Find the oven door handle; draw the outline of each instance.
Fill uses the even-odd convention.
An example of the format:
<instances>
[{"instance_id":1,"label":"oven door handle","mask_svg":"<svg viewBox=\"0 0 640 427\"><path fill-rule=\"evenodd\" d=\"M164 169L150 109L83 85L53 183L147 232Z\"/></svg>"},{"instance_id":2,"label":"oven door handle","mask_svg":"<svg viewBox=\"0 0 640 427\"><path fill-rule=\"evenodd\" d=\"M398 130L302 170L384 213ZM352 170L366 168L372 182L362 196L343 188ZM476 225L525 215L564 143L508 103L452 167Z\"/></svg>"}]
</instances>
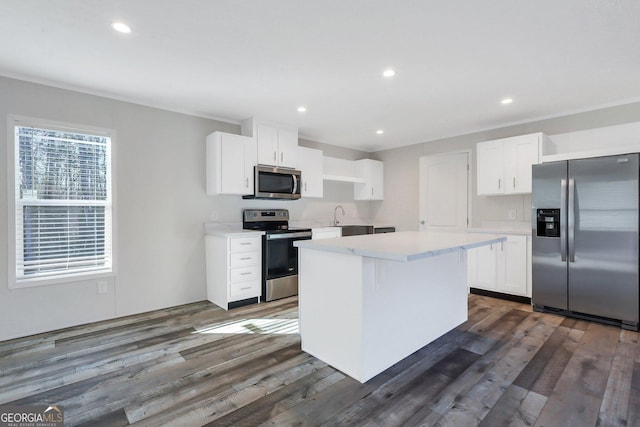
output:
<instances>
[{"instance_id":1,"label":"oven door handle","mask_svg":"<svg viewBox=\"0 0 640 427\"><path fill-rule=\"evenodd\" d=\"M267 234L265 239L269 240L286 239L291 239L303 237L309 238L313 236L311 232L294 232L292 233L287 233Z\"/></svg>"},{"instance_id":2,"label":"oven door handle","mask_svg":"<svg viewBox=\"0 0 640 427\"><path fill-rule=\"evenodd\" d=\"M294 183L292 194L297 194L298 184L298 179L296 175L294 174L292 175Z\"/></svg>"}]
</instances>

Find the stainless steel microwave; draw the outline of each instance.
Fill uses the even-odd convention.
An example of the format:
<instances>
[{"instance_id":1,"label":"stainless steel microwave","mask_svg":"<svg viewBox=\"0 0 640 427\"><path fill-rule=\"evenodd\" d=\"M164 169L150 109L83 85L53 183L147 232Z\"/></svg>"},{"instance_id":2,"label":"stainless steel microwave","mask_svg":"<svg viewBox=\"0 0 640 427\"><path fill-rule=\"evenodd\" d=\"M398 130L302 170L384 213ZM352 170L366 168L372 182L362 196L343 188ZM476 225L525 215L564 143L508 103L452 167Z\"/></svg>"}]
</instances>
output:
<instances>
[{"instance_id":1,"label":"stainless steel microwave","mask_svg":"<svg viewBox=\"0 0 640 427\"><path fill-rule=\"evenodd\" d=\"M289 168L280 168L272 166L262 165L257 165L254 169L254 195L244 196L242 198L273 199L287 199L285 200L299 199L301 195L300 189L301 171Z\"/></svg>"}]
</instances>

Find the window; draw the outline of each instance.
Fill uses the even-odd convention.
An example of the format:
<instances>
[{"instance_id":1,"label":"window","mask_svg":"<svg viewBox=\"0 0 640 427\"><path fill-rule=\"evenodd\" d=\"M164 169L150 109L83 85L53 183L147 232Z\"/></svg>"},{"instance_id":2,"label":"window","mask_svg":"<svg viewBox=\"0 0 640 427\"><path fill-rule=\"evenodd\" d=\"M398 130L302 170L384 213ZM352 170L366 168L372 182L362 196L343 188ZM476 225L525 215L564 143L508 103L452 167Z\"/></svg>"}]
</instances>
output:
<instances>
[{"instance_id":1,"label":"window","mask_svg":"<svg viewBox=\"0 0 640 427\"><path fill-rule=\"evenodd\" d=\"M112 274L113 269L111 155L111 132L81 130L77 127L66 127L17 119L12 121L13 137L13 157L14 201L10 215L14 220L15 254L10 263L13 268L9 283L15 287L32 286L67 281L92 275Z\"/></svg>"}]
</instances>

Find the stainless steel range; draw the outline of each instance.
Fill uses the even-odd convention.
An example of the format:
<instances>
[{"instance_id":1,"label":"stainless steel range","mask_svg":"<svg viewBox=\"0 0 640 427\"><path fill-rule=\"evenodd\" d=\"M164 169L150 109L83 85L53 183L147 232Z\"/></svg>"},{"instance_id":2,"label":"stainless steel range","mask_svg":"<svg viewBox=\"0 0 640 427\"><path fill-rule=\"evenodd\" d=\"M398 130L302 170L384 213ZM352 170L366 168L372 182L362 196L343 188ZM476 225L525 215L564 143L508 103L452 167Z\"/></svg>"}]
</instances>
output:
<instances>
[{"instance_id":1,"label":"stainless steel range","mask_svg":"<svg viewBox=\"0 0 640 427\"><path fill-rule=\"evenodd\" d=\"M298 294L298 249L292 245L294 241L299 240L311 239L312 235L311 229L289 229L289 212L285 209L260 210L256 209L244 209L243 214L243 228L247 229L265 231L262 241L262 301L270 301Z\"/></svg>"}]
</instances>

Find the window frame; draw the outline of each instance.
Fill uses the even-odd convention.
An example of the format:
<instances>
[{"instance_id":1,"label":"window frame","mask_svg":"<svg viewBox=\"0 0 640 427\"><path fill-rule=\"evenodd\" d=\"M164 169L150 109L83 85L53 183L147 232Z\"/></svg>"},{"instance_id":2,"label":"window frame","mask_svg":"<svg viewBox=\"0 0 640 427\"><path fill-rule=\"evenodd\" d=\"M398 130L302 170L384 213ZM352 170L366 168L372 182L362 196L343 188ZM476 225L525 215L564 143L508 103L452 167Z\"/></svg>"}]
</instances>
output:
<instances>
[{"instance_id":1,"label":"window frame","mask_svg":"<svg viewBox=\"0 0 640 427\"><path fill-rule=\"evenodd\" d=\"M115 277L117 270L117 226L115 157L116 139L116 131L111 129L65 122L8 114L7 119L7 196L8 218L8 289L18 289L82 281L88 281L102 278ZM110 165L108 172L107 187L111 197L111 203L106 205L110 207L111 223L111 269L106 271L81 271L58 274L52 277L41 277L27 278L17 277L17 272L16 205L16 172L18 167L15 132L16 126L32 127L90 134L108 137L110 138L109 157L108 161Z\"/></svg>"}]
</instances>

